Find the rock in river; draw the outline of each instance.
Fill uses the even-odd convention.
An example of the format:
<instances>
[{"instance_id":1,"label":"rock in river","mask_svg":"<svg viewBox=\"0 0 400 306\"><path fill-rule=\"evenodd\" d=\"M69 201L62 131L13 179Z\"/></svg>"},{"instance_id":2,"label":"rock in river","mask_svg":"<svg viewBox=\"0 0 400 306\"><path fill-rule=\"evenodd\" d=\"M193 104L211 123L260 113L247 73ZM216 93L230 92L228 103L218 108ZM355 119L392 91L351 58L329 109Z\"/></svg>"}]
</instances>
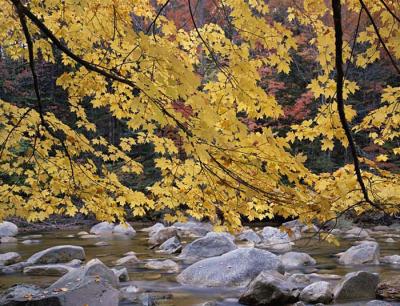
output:
<instances>
[{"instance_id":1,"label":"rock in river","mask_svg":"<svg viewBox=\"0 0 400 306\"><path fill-rule=\"evenodd\" d=\"M18 233L18 228L14 223L6 221L0 223L0 237L12 237L17 235Z\"/></svg>"},{"instance_id":2,"label":"rock in river","mask_svg":"<svg viewBox=\"0 0 400 306\"><path fill-rule=\"evenodd\" d=\"M79 246L67 245L60 245L62 246L57 246L49 248L34 254L27 261L30 265L39 264L46 264L63 263L68 262L74 259L85 260L85 253L83 248Z\"/></svg>"},{"instance_id":3,"label":"rock in river","mask_svg":"<svg viewBox=\"0 0 400 306\"><path fill-rule=\"evenodd\" d=\"M273 271L284 272L283 266L279 258L275 255L267 251L254 248L240 248L216 257L207 258L197 262L187 268L178 275L177 279L180 283L201 286L215 287L220 286L245 286L260 273L263 271Z\"/></svg>"},{"instance_id":4,"label":"rock in river","mask_svg":"<svg viewBox=\"0 0 400 306\"><path fill-rule=\"evenodd\" d=\"M369 241L365 241L360 244L351 247L340 255L339 263L346 265L374 264L379 264L379 259L380 253L379 244L375 242Z\"/></svg>"},{"instance_id":5,"label":"rock in river","mask_svg":"<svg viewBox=\"0 0 400 306\"><path fill-rule=\"evenodd\" d=\"M337 284L334 290L334 297L335 301L357 300L370 299L375 298L375 293L379 280L379 275L364 271L359 271L357 272L353 272L346 274L342 280Z\"/></svg>"}]
</instances>

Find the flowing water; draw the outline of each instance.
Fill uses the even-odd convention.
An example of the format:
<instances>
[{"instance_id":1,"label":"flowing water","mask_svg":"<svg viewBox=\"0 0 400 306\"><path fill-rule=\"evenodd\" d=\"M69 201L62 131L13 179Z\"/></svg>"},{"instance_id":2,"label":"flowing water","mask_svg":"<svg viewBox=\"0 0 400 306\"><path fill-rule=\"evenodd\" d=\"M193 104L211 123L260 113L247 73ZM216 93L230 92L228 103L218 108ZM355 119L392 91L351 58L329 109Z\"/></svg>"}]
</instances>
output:
<instances>
[{"instance_id":1,"label":"flowing water","mask_svg":"<svg viewBox=\"0 0 400 306\"><path fill-rule=\"evenodd\" d=\"M41 234L40 243L27 245L21 243L9 244L0 244L0 253L15 251L19 253L24 260L34 253L53 246L70 244L84 247L86 254L86 259L98 258L111 268L116 259L123 257L124 252L134 251L143 262L150 259L172 259L178 262L183 270L184 266L182 262L178 261L174 255L164 255L150 249L147 240L147 233L141 232L140 228L150 225L132 224L137 231L137 235L131 239L116 236L98 239L81 239L76 236L77 231L68 231L36 232L31 234ZM128 269L130 281L123 284L123 286L132 285L139 287L141 291L154 293L163 297L159 305L187 306L198 305L207 301L218 301L227 306L239 305L236 298L240 295L240 289L224 288L197 288L182 286L176 282L176 273L166 273L161 271L145 269L142 265ZM307 268L299 272L327 274L337 274L342 276L349 272L363 270L379 273L381 279L387 279L400 274L400 266L388 265L348 267L337 265L334 254L344 251L352 245L350 240L342 240L339 247L307 237L295 244L294 251L306 252L317 260L317 267ZM5 289L15 284L27 283L45 287L55 281L58 277L40 276L28 276L20 273L9 275L0 275L0 289ZM381 237L375 236L381 247L381 256L400 254L400 242L390 243L383 242L388 237ZM110 245L101 247L93 245L99 241L107 241ZM354 306L365 305L365 302L354 302L345 304ZM25 233L16 238L22 240L29 234ZM121 302L121 305L130 305L129 303ZM80 229L88 231L90 229Z\"/></svg>"}]
</instances>

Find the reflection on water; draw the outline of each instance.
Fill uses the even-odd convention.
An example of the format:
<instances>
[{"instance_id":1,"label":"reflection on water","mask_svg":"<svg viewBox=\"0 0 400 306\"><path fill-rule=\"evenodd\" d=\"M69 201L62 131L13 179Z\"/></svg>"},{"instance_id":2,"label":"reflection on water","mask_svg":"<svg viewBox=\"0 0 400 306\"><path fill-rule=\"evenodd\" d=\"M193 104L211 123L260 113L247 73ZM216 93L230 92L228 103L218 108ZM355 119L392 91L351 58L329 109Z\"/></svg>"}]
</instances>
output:
<instances>
[{"instance_id":1,"label":"reflection on water","mask_svg":"<svg viewBox=\"0 0 400 306\"><path fill-rule=\"evenodd\" d=\"M53 246L66 244L77 245L84 247L87 260L94 258L99 258L107 265L112 267L115 260L122 257L125 252L134 251L139 259L145 261L151 259L172 259L178 262L182 269L186 266L171 255L164 255L149 249L147 242L147 234L139 231L133 239L115 236L98 239L83 239L76 237L66 237L70 235L76 235L77 231L61 231L57 232L42 232L43 237L39 238L41 242L37 244L26 245L21 243L11 244L0 244L0 253L16 251L25 259L34 253ZM231 306L238 305L237 298L240 293L240 289L222 288L194 288L182 286L176 282L176 274L145 269L142 264L128 269L131 281L122 285L132 285L139 288L141 292L150 292L159 294L165 298L160 301L160 305L188 306L193 305L198 305L207 301L220 301L218 305ZM400 266L381 265L374 266L345 267L336 264L335 254L343 251L351 246L351 241L342 241L339 247L323 242L312 239L305 239L296 243L295 251L302 251L308 253L317 260L318 266L307 269L301 272L311 273L334 274L344 275L350 271L365 270L379 273L382 280L400 274ZM29 276L21 274L0 275L0 289L4 289L18 283L30 283L45 287L55 281L58 277L38 276ZM381 247L381 256L400 254L400 243L385 243L383 238L376 237ZM107 241L110 245L98 247L93 245L99 241ZM150 224L132 224L137 230ZM365 305L365 303L357 302L345 304L357 306ZM131 305L128 303L121 303L121 305Z\"/></svg>"}]
</instances>

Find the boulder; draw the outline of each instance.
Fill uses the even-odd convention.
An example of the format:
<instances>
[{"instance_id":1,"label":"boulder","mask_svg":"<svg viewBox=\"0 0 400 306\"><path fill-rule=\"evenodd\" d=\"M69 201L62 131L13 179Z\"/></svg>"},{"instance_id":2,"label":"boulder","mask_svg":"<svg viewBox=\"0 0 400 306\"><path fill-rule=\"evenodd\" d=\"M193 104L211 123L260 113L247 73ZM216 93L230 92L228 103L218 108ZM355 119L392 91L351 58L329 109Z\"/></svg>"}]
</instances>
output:
<instances>
[{"instance_id":1,"label":"boulder","mask_svg":"<svg viewBox=\"0 0 400 306\"><path fill-rule=\"evenodd\" d=\"M296 273L288 276L286 274L284 275L287 276L287 281L295 285L297 289L298 288L302 288L301 289L307 286L311 283L311 279L309 275L300 273Z\"/></svg>"},{"instance_id":2,"label":"boulder","mask_svg":"<svg viewBox=\"0 0 400 306\"><path fill-rule=\"evenodd\" d=\"M111 269L117 277L118 278L120 282L124 282L129 281L129 275L127 270L124 266L123 268L113 268Z\"/></svg>"},{"instance_id":3,"label":"boulder","mask_svg":"<svg viewBox=\"0 0 400 306\"><path fill-rule=\"evenodd\" d=\"M275 305L285 305L296 301L298 296L298 290L285 280L283 276L278 273L271 273L266 271L260 273L255 279L250 282L245 291L240 297L239 300L240 303L246 305L258 306Z\"/></svg>"},{"instance_id":4,"label":"boulder","mask_svg":"<svg viewBox=\"0 0 400 306\"><path fill-rule=\"evenodd\" d=\"M263 271L274 271L283 272L284 268L279 258L275 255L267 251L254 248L240 248L216 257L208 258L201 260L188 267L178 275L177 279L179 283L201 286L215 287L222 286L245 286L260 273Z\"/></svg>"},{"instance_id":5,"label":"boulder","mask_svg":"<svg viewBox=\"0 0 400 306\"><path fill-rule=\"evenodd\" d=\"M90 229L90 233L96 235L111 235L115 226L115 224L107 222L102 222L95 225Z\"/></svg>"},{"instance_id":6,"label":"boulder","mask_svg":"<svg viewBox=\"0 0 400 306\"><path fill-rule=\"evenodd\" d=\"M1 237L0 239L0 243L17 243L18 239L17 241L17 238L13 237Z\"/></svg>"},{"instance_id":7,"label":"boulder","mask_svg":"<svg viewBox=\"0 0 400 306\"><path fill-rule=\"evenodd\" d=\"M163 228L165 228L164 224L160 223L157 223L153 225L153 226L141 229L141 231L148 232L150 236L157 232L159 230Z\"/></svg>"},{"instance_id":8,"label":"boulder","mask_svg":"<svg viewBox=\"0 0 400 306\"><path fill-rule=\"evenodd\" d=\"M178 264L173 261L169 259L165 260L152 260L147 262L144 267L148 269L159 270L166 270L170 272L177 272L179 271L179 267Z\"/></svg>"},{"instance_id":9,"label":"boulder","mask_svg":"<svg viewBox=\"0 0 400 306\"><path fill-rule=\"evenodd\" d=\"M46 264L63 263L68 262L74 259L85 260L85 253L83 248L79 246L67 245L60 245L62 246L57 246L49 248L34 254L27 261L30 265L39 264Z\"/></svg>"},{"instance_id":10,"label":"boulder","mask_svg":"<svg viewBox=\"0 0 400 306\"><path fill-rule=\"evenodd\" d=\"M0 223L0 237L12 237L17 235L18 233L18 228L14 223L6 221Z\"/></svg>"},{"instance_id":11,"label":"boulder","mask_svg":"<svg viewBox=\"0 0 400 306\"><path fill-rule=\"evenodd\" d=\"M19 262L14 264L6 266L0 266L0 274L11 274L18 273L22 272L25 267L30 265L26 262Z\"/></svg>"},{"instance_id":12,"label":"boulder","mask_svg":"<svg viewBox=\"0 0 400 306\"><path fill-rule=\"evenodd\" d=\"M345 275L342 280L338 283L334 289L334 297L335 301L358 300L368 299L375 298L375 293L379 280L379 275L364 271L359 271L357 272L352 272Z\"/></svg>"},{"instance_id":13,"label":"boulder","mask_svg":"<svg viewBox=\"0 0 400 306\"><path fill-rule=\"evenodd\" d=\"M179 252L182 248L182 246L179 240L176 236L175 236L168 239L163 243L159 246L159 252L165 253L168 254L173 254Z\"/></svg>"},{"instance_id":14,"label":"boulder","mask_svg":"<svg viewBox=\"0 0 400 306\"><path fill-rule=\"evenodd\" d=\"M383 263L394 264L399 264L400 266L400 255L392 255L390 256L386 256L382 257L380 261Z\"/></svg>"},{"instance_id":15,"label":"boulder","mask_svg":"<svg viewBox=\"0 0 400 306\"><path fill-rule=\"evenodd\" d=\"M115 226L113 230L113 234L122 235L133 236L137 233L136 232L132 226L130 224L126 223L127 224L120 224Z\"/></svg>"},{"instance_id":16,"label":"boulder","mask_svg":"<svg viewBox=\"0 0 400 306\"><path fill-rule=\"evenodd\" d=\"M316 264L316 260L306 253L298 252L290 252L286 253L280 257L285 269L291 269L300 267L305 266L315 265Z\"/></svg>"},{"instance_id":17,"label":"boulder","mask_svg":"<svg viewBox=\"0 0 400 306\"><path fill-rule=\"evenodd\" d=\"M12 287L6 291L0 299L0 305L11 306L21 305L38 306L68 306L85 305L108 306L117 306L119 302L119 291L113 288L118 285L118 280L112 271L97 259L89 261L84 267L71 270L52 285L44 290L38 287L31 285L19 285Z\"/></svg>"},{"instance_id":18,"label":"boulder","mask_svg":"<svg viewBox=\"0 0 400 306\"><path fill-rule=\"evenodd\" d=\"M331 286L328 282L324 281L321 281L310 284L301 291L299 299L305 302L314 304L317 303L322 303L327 304L331 302L333 298L333 294Z\"/></svg>"},{"instance_id":19,"label":"boulder","mask_svg":"<svg viewBox=\"0 0 400 306\"><path fill-rule=\"evenodd\" d=\"M170 238L177 236L178 233L176 228L172 227L167 227L159 230L152 235L151 235L149 239L149 243L152 245L159 245L161 244Z\"/></svg>"},{"instance_id":20,"label":"boulder","mask_svg":"<svg viewBox=\"0 0 400 306\"><path fill-rule=\"evenodd\" d=\"M194 221L190 221L188 222L177 222L172 225L175 228L183 235L187 235L196 237L200 237L204 236L209 232L213 231L213 227L210 223L198 222Z\"/></svg>"},{"instance_id":21,"label":"boulder","mask_svg":"<svg viewBox=\"0 0 400 306\"><path fill-rule=\"evenodd\" d=\"M6 253L0 254L0 265L6 266L14 264L20 261L21 259L21 255L15 252L8 252Z\"/></svg>"},{"instance_id":22,"label":"boulder","mask_svg":"<svg viewBox=\"0 0 400 306\"><path fill-rule=\"evenodd\" d=\"M245 241L253 242L253 243L257 244L261 242L261 239L259 235L251 229L249 229L240 233L237 237L238 240Z\"/></svg>"},{"instance_id":23,"label":"boulder","mask_svg":"<svg viewBox=\"0 0 400 306\"><path fill-rule=\"evenodd\" d=\"M197 259L212 257L221 255L236 249L237 247L233 242L226 234L222 233L209 232L206 236L197 239L187 245L183 248L181 253L180 258L196 260Z\"/></svg>"},{"instance_id":24,"label":"boulder","mask_svg":"<svg viewBox=\"0 0 400 306\"><path fill-rule=\"evenodd\" d=\"M46 265L37 265L25 267L22 272L27 275L44 276L62 276L69 272L74 268L68 265L62 264L50 264Z\"/></svg>"},{"instance_id":25,"label":"boulder","mask_svg":"<svg viewBox=\"0 0 400 306\"><path fill-rule=\"evenodd\" d=\"M357 227L352 227L351 229L346 231L345 234L345 238L350 238L352 239L356 238L361 239L365 239L369 237L369 233L367 230Z\"/></svg>"},{"instance_id":26,"label":"boulder","mask_svg":"<svg viewBox=\"0 0 400 306\"><path fill-rule=\"evenodd\" d=\"M140 262L136 255L130 255L123 257L114 262L118 266L131 266L136 264Z\"/></svg>"},{"instance_id":27,"label":"boulder","mask_svg":"<svg viewBox=\"0 0 400 306\"><path fill-rule=\"evenodd\" d=\"M262 238L265 242L265 240L276 239L290 241L289 235L285 232L282 231L277 228L273 227L267 226L265 227L264 227L261 233Z\"/></svg>"},{"instance_id":28,"label":"boulder","mask_svg":"<svg viewBox=\"0 0 400 306\"><path fill-rule=\"evenodd\" d=\"M387 300L400 301L400 277L395 277L395 278L388 280L382 282L378 284L376 292L376 296L379 298Z\"/></svg>"},{"instance_id":29,"label":"boulder","mask_svg":"<svg viewBox=\"0 0 400 306\"><path fill-rule=\"evenodd\" d=\"M340 264L349 265L374 264L379 264L379 260L380 250L378 243L370 241L364 241L364 242L356 246L351 247L340 255L339 262Z\"/></svg>"}]
</instances>

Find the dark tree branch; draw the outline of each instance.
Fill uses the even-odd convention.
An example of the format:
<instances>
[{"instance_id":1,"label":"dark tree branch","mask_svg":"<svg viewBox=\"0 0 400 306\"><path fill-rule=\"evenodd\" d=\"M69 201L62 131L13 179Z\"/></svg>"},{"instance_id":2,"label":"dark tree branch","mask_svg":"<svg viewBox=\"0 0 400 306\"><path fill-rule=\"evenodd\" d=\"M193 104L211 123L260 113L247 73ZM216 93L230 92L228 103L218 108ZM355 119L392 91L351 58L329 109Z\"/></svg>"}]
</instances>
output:
<instances>
[{"instance_id":1,"label":"dark tree branch","mask_svg":"<svg viewBox=\"0 0 400 306\"><path fill-rule=\"evenodd\" d=\"M384 0L380 0L380 1L386 9L392 16L395 20L400 23L400 19L390 8L385 2Z\"/></svg>"},{"instance_id":2,"label":"dark tree branch","mask_svg":"<svg viewBox=\"0 0 400 306\"><path fill-rule=\"evenodd\" d=\"M341 0L332 0L333 15L335 32L335 46L336 56L335 60L336 64L336 83L337 89L336 93L337 99L337 104L340 121L343 129L344 129L346 137L349 143L350 150L353 158L353 162L357 180L360 186L365 202L378 209L382 209L378 205L372 202L369 197L368 192L363 180L360 168L360 165L356 150L356 147L352 136L351 131L346 118L344 107L343 90L344 81L343 60L343 36L341 12Z\"/></svg>"}]
</instances>

